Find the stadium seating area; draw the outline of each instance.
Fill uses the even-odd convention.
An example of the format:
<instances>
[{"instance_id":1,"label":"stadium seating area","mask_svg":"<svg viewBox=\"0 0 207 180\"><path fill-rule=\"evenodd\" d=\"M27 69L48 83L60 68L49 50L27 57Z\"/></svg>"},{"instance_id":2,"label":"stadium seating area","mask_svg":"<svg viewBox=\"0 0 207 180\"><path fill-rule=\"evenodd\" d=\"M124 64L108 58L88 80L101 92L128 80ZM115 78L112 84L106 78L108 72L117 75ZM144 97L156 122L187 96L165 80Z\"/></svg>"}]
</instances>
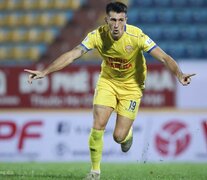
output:
<instances>
[{"instance_id":1,"label":"stadium seating area","mask_svg":"<svg viewBox=\"0 0 207 180\"><path fill-rule=\"evenodd\" d=\"M174 57L178 59L203 59L207 57L207 0L144 0L130 0L130 9L128 13L129 18L128 22L135 25L139 27L147 34L163 49Z\"/></svg>"},{"instance_id":2,"label":"stadium seating area","mask_svg":"<svg viewBox=\"0 0 207 180\"><path fill-rule=\"evenodd\" d=\"M103 5L108 1L104 0L19 0L0 0L0 65L8 64L11 65L18 63L28 63L40 61L48 61L53 59L65 51L74 47L87 32L99 23L98 20L99 18L103 24L103 13L100 17L101 12L100 7L104 13ZM177 59L205 59L207 55L207 0L127 0L129 6L128 17L128 23L138 26L156 42L163 49ZM88 59L98 58L96 53L84 56ZM87 9L90 5L91 7Z\"/></svg>"},{"instance_id":3,"label":"stadium seating area","mask_svg":"<svg viewBox=\"0 0 207 180\"><path fill-rule=\"evenodd\" d=\"M19 0L0 0L0 19L1 17L0 26L0 63L12 64L17 62L25 62L38 61L40 56L46 51L48 45L53 42L55 38L59 33L66 23L72 19L74 11L75 10L81 7L84 2L83 0Z\"/></svg>"}]
</instances>

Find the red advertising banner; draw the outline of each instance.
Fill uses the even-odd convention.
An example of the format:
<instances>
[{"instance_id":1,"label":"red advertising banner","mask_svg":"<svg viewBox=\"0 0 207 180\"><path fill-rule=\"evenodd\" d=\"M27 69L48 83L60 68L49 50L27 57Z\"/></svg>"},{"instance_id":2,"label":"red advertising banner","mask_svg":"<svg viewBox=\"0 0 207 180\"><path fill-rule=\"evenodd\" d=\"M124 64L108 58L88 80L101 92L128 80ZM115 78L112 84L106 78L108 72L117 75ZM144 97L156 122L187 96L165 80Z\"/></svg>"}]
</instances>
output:
<instances>
[{"instance_id":1,"label":"red advertising banner","mask_svg":"<svg viewBox=\"0 0 207 180\"><path fill-rule=\"evenodd\" d=\"M148 70L147 77L144 94L142 100L141 106L144 107L175 107L176 103L176 96L175 98L176 92L176 80L174 76L161 64L152 64L148 65Z\"/></svg>"},{"instance_id":2,"label":"red advertising banner","mask_svg":"<svg viewBox=\"0 0 207 180\"><path fill-rule=\"evenodd\" d=\"M4 68L0 67L0 108L70 108L91 108L92 106L93 94L100 70L100 65L92 65L88 66L84 65L73 65L69 67L57 72L51 74L43 79L35 81L31 85L27 83L28 73L23 71L26 67L16 67ZM142 102L142 107L171 107L175 106L175 79L162 65L158 64L148 66L148 75L146 84L146 88L144 94ZM34 69L38 69L43 65L39 65L28 68Z\"/></svg>"}]
</instances>

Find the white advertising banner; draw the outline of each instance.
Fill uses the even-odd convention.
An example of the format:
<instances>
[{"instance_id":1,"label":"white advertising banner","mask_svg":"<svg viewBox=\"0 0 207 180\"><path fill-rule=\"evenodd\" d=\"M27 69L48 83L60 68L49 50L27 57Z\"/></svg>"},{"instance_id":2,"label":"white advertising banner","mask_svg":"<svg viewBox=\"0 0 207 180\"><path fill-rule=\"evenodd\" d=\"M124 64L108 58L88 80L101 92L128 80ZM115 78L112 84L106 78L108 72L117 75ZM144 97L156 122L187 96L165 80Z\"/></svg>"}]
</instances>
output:
<instances>
[{"instance_id":1,"label":"white advertising banner","mask_svg":"<svg viewBox=\"0 0 207 180\"><path fill-rule=\"evenodd\" d=\"M191 78L192 80L191 84L188 86L184 87L178 83L177 84L177 88L176 95L177 93L176 100L176 107L181 108L196 108L198 109L203 108L207 109L207 98L206 94L207 90L207 69L206 71L207 65L207 61L202 60L204 61L195 60L193 61L185 60L179 62L179 65L184 73L196 73L196 75Z\"/></svg>"},{"instance_id":2,"label":"white advertising banner","mask_svg":"<svg viewBox=\"0 0 207 180\"><path fill-rule=\"evenodd\" d=\"M7 161L11 162L20 161L90 161L88 146L88 137L92 124L92 113L89 111L76 111L72 112L60 111L55 112L31 111L19 112L0 112L0 161ZM122 153L119 145L113 141L113 132L116 116L113 114L106 128L104 138L103 161L108 162L115 162L119 161L128 162L184 162L188 161L195 162L207 162L207 112L191 112L167 111L163 112L153 111L140 111L134 125L134 140L133 145L128 153Z\"/></svg>"}]
</instances>

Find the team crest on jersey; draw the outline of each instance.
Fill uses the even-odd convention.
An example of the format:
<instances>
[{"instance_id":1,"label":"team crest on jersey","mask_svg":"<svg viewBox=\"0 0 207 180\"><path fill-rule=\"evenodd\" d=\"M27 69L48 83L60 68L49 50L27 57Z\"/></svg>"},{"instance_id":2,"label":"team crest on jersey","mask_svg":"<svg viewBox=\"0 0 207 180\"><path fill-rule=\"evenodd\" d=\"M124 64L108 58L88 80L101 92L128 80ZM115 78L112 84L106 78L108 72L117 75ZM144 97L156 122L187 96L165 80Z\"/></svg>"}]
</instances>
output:
<instances>
[{"instance_id":1,"label":"team crest on jersey","mask_svg":"<svg viewBox=\"0 0 207 180\"><path fill-rule=\"evenodd\" d=\"M129 53L133 51L133 47L131 45L127 45L126 47L125 45L125 50Z\"/></svg>"}]
</instances>

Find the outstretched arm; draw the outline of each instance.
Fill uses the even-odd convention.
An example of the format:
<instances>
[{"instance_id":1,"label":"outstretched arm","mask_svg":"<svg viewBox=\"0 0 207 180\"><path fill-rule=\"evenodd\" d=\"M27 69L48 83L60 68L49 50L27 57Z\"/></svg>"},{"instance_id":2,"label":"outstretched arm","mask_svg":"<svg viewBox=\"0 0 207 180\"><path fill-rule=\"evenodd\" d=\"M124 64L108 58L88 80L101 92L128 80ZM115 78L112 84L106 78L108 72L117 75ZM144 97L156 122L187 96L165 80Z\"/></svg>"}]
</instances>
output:
<instances>
[{"instance_id":1,"label":"outstretched arm","mask_svg":"<svg viewBox=\"0 0 207 180\"><path fill-rule=\"evenodd\" d=\"M87 50L83 47L80 45L79 45L70 51L63 54L58 58L51 63L48 67L41 71L39 71L27 69L23 70L25 71L29 73L28 81L31 85L33 79L39 79L43 78L47 75L51 73L62 69L73 62L75 60L82 56L83 54L87 52Z\"/></svg>"},{"instance_id":2,"label":"outstretched arm","mask_svg":"<svg viewBox=\"0 0 207 180\"><path fill-rule=\"evenodd\" d=\"M156 59L162 62L178 79L181 84L185 86L189 84L190 84L191 80L191 77L197 74L191 73L193 74L186 74L181 71L178 65L174 59L163 51L160 47L157 47L153 49L150 53L150 55L151 55Z\"/></svg>"}]
</instances>

